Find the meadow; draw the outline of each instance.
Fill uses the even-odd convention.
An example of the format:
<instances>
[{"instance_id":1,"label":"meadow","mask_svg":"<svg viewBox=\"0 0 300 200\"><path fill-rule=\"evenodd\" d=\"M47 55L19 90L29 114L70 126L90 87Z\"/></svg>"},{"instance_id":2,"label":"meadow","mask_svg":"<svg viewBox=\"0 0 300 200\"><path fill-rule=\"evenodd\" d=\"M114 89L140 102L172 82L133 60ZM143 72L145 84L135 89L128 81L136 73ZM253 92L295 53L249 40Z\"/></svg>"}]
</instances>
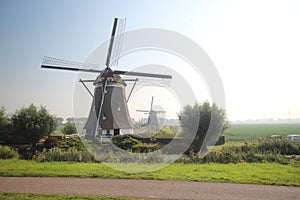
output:
<instances>
[{"instance_id":1,"label":"meadow","mask_svg":"<svg viewBox=\"0 0 300 200\"><path fill-rule=\"evenodd\" d=\"M272 135L280 135L284 137L285 137L290 134L300 134L300 123L297 123L293 124L231 124L229 128L225 130L224 135L226 139L226 142L241 141L254 140L260 138L270 137Z\"/></svg>"},{"instance_id":2,"label":"meadow","mask_svg":"<svg viewBox=\"0 0 300 200\"><path fill-rule=\"evenodd\" d=\"M103 164L93 162L89 163L75 162L47 162L31 160L8 159L6 160L0 159L0 176L20 176L63 177L103 178L112 178L170 180L197 181L251 184L282 185L289 186L300 186L300 163L299 159L289 161L280 163L276 162L268 162L263 160L259 163L254 162L249 163L242 160L235 163L222 164L214 162L202 163L186 163L182 162L174 163L157 171L141 173L132 173L115 170ZM233 124L230 128L226 130L224 134L226 138L226 144L222 146L218 146L213 149L213 153L223 155L222 150L228 150L238 147L242 148L245 144L252 148L259 138L267 138L274 134L282 135L284 137L289 134L300 134L300 124ZM52 195L48 196L40 195L34 196L27 196L27 194L0 194L0 199L64 199L69 197ZM124 168L130 169L139 168L150 168L149 164L127 163L129 164L122 164ZM229 155L230 152L225 151L224 155ZM83 199L94 199L92 196ZM253 152L256 157L258 152ZM110 199L119 199L113 197Z\"/></svg>"},{"instance_id":3,"label":"meadow","mask_svg":"<svg viewBox=\"0 0 300 200\"><path fill-rule=\"evenodd\" d=\"M100 163L86 163L64 162L38 162L26 160L0 160L0 176L24 176L59 177L74 177L97 178L114 178L139 179L172 180L198 181L217 182L243 183L254 184L280 185L295 186L300 186L300 167L299 162L284 165L276 163L249 163L227 164L208 163L206 164L189 164L175 163L156 171L141 173L131 173L115 170ZM141 167L148 168L150 164L143 164L132 163L128 164L122 164L127 168L132 168Z\"/></svg>"}]
</instances>

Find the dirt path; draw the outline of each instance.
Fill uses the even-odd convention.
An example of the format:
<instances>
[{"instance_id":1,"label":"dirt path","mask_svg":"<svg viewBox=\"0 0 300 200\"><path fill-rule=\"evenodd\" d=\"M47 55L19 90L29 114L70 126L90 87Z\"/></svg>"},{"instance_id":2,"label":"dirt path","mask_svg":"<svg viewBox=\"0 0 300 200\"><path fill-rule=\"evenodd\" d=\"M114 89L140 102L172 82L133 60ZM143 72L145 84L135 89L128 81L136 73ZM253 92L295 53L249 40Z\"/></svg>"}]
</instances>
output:
<instances>
[{"instance_id":1,"label":"dirt path","mask_svg":"<svg viewBox=\"0 0 300 200\"><path fill-rule=\"evenodd\" d=\"M47 194L62 194L85 195L113 196L126 197L158 198L159 199L203 199L207 200L224 199L232 200L251 199L255 200L264 199L277 200L300 199L300 187L271 186L263 185L236 184L220 183L199 182L179 181L138 180L120 179L108 179L74 178L51 178L29 177L0 177L0 192L26 193Z\"/></svg>"}]
</instances>

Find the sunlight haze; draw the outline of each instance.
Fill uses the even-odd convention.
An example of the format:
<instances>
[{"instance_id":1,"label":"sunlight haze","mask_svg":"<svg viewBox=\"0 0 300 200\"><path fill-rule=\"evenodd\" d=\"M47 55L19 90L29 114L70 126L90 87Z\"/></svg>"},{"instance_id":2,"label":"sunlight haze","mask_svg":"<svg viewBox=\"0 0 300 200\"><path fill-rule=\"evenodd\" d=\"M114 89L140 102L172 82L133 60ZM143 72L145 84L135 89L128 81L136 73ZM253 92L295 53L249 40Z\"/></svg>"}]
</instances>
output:
<instances>
[{"instance_id":1,"label":"sunlight haze","mask_svg":"<svg viewBox=\"0 0 300 200\"><path fill-rule=\"evenodd\" d=\"M74 116L73 103L73 92L76 87L77 73L53 70L40 69L44 55L79 62L84 62L97 46L109 38L114 17L122 17L127 19L126 31L144 28L156 28L172 30L190 38L203 48L212 60L218 70L224 86L226 98L226 109L230 121L240 120L270 118L300 118L300 94L298 88L300 84L300 36L300 2L295 0L282 1L261 0L247 1L223 1L219 0L207 1L156 0L152 1L141 0L115 1L83 1L59 0L31 1L1 0L0 5L0 64L1 68L0 79L1 96L0 101L0 106L4 106L9 113L13 113L17 109L32 104L46 106L54 115L66 118ZM141 65L152 64L158 64L165 65L181 73L185 73L184 68L187 64L171 55L160 56L150 52L149 55L133 54L120 60L119 70L124 69L129 66L133 68ZM170 99L171 104L167 105L165 99L155 99L156 102L174 111L168 118L176 117L180 109L175 97ZM197 86L196 96L200 100L211 99L204 80L201 80L201 85ZM145 102L144 106L133 100L130 110L143 109L150 104L152 93L144 94ZM137 119L143 114L136 114ZM156 60L148 64L148 60Z\"/></svg>"}]
</instances>

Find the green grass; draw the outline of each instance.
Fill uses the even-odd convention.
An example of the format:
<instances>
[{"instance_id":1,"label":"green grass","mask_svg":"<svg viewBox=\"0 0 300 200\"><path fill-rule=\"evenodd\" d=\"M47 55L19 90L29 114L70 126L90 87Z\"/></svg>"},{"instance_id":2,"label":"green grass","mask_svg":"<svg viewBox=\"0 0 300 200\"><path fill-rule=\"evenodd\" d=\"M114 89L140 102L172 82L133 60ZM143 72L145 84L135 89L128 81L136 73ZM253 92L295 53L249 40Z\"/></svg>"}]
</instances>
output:
<instances>
[{"instance_id":1,"label":"green grass","mask_svg":"<svg viewBox=\"0 0 300 200\"><path fill-rule=\"evenodd\" d=\"M300 165L293 164L285 165L274 163L254 163L250 164L246 163L236 164L217 164L213 163L209 164L172 164L160 170L152 172L135 174L117 171L99 163L69 163L63 162L39 163L34 161L16 160L0 160L0 176L33 176L56 177L83 177L106 178L118 178L141 179L177 180L201 181L218 182L244 183L257 184L280 185L287 185L300 186ZM137 167L138 164L122 164L126 167L131 168ZM142 164L145 169L150 166L146 164Z\"/></svg>"},{"instance_id":2,"label":"green grass","mask_svg":"<svg viewBox=\"0 0 300 200\"><path fill-rule=\"evenodd\" d=\"M127 198L110 197L106 197L90 196L69 195L54 195L28 194L7 193L0 193L0 200L2 199L9 200L17 200L21 199L26 200L64 200L69 199L69 200L73 199L82 200L133 200L138 198ZM139 199L142 200L139 198L137 199Z\"/></svg>"},{"instance_id":3,"label":"green grass","mask_svg":"<svg viewBox=\"0 0 300 200\"><path fill-rule=\"evenodd\" d=\"M296 124L232 124L224 133L227 142L230 141L237 141L254 140L260 137L268 137L274 134L282 135L284 137L290 134L300 134L300 123Z\"/></svg>"}]
</instances>

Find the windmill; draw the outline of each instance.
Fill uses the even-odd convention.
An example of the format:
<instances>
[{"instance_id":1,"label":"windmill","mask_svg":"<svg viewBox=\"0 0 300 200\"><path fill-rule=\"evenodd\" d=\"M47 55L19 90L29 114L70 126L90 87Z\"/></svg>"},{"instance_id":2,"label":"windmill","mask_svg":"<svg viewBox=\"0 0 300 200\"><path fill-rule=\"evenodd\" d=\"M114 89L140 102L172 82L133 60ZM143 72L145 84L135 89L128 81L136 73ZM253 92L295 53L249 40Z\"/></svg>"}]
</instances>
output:
<instances>
[{"instance_id":1,"label":"windmill","mask_svg":"<svg viewBox=\"0 0 300 200\"><path fill-rule=\"evenodd\" d=\"M135 110L138 112L143 112L148 115L147 125L146 126L151 129L159 129L160 126L159 125L158 114L163 113L165 113L165 111L157 111L153 109L153 104L154 96L152 96L150 107L150 110Z\"/></svg>"},{"instance_id":2,"label":"windmill","mask_svg":"<svg viewBox=\"0 0 300 200\"><path fill-rule=\"evenodd\" d=\"M138 79L123 79L121 75L140 77L148 77L162 79L170 79L173 77L169 75L146 73L129 71L115 70L111 69L111 57L118 25L118 18L114 18L114 22L105 65L107 66L102 70L79 68L86 65L74 62L66 62L65 60L57 59L49 57L45 57L41 66L43 68L61 70L78 71L96 73L100 75L94 80L79 80L89 92L93 99L88 119L84 127L86 134L94 137L98 135L109 133L116 135L120 134L120 129L132 129L133 125L130 118L127 103L135 84L133 86L127 100L125 94L126 81L138 81ZM85 84L85 82L92 82L94 86L94 94L89 90ZM77 65L81 67L72 67ZM121 28L124 27L121 23Z\"/></svg>"}]
</instances>

